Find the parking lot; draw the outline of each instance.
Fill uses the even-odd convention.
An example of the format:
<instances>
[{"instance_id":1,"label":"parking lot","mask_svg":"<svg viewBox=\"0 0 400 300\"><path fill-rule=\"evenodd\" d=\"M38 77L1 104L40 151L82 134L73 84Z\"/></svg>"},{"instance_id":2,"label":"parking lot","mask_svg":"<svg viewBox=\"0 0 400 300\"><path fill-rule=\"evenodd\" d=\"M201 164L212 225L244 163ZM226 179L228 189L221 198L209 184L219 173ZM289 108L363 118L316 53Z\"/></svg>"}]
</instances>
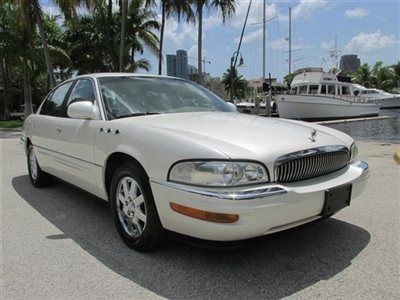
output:
<instances>
[{"instance_id":1,"label":"parking lot","mask_svg":"<svg viewBox=\"0 0 400 300\"><path fill-rule=\"evenodd\" d=\"M269 237L232 249L206 249L192 246L176 241L169 241L163 249L147 254L137 253L127 247L118 236L111 219L108 206L106 202L64 183L58 183L46 189L36 189L31 186L27 173L25 157L20 145L18 132L1 132L1 205L2 289L3 299L36 298L167 298L178 299L201 298L321 298L365 298L400 299L399 275L400 257L400 166L393 161L393 155L400 145L383 144L378 142L359 142L360 157L370 164L371 177L363 198L359 199L330 219L304 228Z\"/></svg>"}]
</instances>

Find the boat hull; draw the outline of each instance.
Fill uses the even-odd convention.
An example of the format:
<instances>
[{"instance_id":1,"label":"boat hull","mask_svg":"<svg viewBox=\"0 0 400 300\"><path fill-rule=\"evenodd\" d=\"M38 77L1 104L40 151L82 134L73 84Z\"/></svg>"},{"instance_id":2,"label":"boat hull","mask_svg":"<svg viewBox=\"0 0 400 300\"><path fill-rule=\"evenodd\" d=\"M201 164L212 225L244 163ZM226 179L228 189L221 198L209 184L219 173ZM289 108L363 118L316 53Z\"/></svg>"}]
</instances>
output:
<instances>
[{"instance_id":1,"label":"boat hull","mask_svg":"<svg viewBox=\"0 0 400 300\"><path fill-rule=\"evenodd\" d=\"M396 108L400 107L400 96L396 96L396 97L385 98L379 99L380 103L380 108Z\"/></svg>"},{"instance_id":2,"label":"boat hull","mask_svg":"<svg viewBox=\"0 0 400 300\"><path fill-rule=\"evenodd\" d=\"M279 116L282 118L308 120L323 120L338 119L353 118L375 116L379 115L379 105L372 103L368 103L349 101L339 98L322 96L302 95L277 95L276 98Z\"/></svg>"}]
</instances>

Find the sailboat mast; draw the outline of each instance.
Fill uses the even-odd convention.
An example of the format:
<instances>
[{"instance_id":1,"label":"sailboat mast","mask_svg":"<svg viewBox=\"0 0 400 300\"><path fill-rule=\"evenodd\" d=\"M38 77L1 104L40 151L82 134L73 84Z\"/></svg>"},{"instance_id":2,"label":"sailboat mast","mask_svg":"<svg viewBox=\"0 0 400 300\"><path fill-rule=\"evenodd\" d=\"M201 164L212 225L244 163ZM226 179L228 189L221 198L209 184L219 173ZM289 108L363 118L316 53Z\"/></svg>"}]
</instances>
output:
<instances>
[{"instance_id":1,"label":"sailboat mast","mask_svg":"<svg viewBox=\"0 0 400 300\"><path fill-rule=\"evenodd\" d=\"M266 74L266 0L264 0L263 3L263 80L262 78L263 83L265 82Z\"/></svg>"},{"instance_id":2,"label":"sailboat mast","mask_svg":"<svg viewBox=\"0 0 400 300\"><path fill-rule=\"evenodd\" d=\"M292 41L291 32L291 7L289 7L289 36L288 40L289 44L289 54L288 52L289 56L288 58L289 68L289 74L291 74L291 55L292 51L291 46Z\"/></svg>"}]
</instances>

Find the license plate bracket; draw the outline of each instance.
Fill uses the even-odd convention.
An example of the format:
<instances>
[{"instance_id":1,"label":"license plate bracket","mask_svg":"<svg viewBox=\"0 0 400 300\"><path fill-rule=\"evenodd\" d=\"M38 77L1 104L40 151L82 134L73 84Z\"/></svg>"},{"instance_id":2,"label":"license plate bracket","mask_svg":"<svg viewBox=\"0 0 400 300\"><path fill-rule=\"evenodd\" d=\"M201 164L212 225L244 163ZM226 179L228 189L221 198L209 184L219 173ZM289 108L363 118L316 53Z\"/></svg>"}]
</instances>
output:
<instances>
[{"instance_id":1,"label":"license plate bracket","mask_svg":"<svg viewBox=\"0 0 400 300\"><path fill-rule=\"evenodd\" d=\"M325 191L325 196L324 205L321 214L321 216L325 217L330 216L334 214L340 210L350 205L352 186L350 183L349 185L345 185L338 187L333 188Z\"/></svg>"}]
</instances>

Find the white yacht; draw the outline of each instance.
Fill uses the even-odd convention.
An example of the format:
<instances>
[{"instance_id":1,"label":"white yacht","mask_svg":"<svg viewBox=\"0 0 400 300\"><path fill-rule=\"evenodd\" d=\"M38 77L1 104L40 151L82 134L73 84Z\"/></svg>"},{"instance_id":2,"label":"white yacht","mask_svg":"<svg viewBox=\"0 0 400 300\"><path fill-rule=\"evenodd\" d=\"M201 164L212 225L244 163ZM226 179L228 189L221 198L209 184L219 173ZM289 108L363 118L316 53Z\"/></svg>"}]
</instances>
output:
<instances>
[{"instance_id":1,"label":"white yacht","mask_svg":"<svg viewBox=\"0 0 400 300\"><path fill-rule=\"evenodd\" d=\"M352 89L352 83L339 81L336 75L325 72L320 68L305 68L295 72L291 87L291 91L287 94L276 95L276 99L279 115L282 118L309 120L317 120L336 119L375 116L379 114L379 105L374 102L360 96L354 96Z\"/></svg>"},{"instance_id":2,"label":"white yacht","mask_svg":"<svg viewBox=\"0 0 400 300\"><path fill-rule=\"evenodd\" d=\"M392 94L384 91L380 89L372 88L364 88L366 87L360 85L354 84L353 86L353 90L359 91L360 95L364 98L375 102L379 104L381 109L382 108L395 108L400 107L400 95L398 94Z\"/></svg>"}]
</instances>

